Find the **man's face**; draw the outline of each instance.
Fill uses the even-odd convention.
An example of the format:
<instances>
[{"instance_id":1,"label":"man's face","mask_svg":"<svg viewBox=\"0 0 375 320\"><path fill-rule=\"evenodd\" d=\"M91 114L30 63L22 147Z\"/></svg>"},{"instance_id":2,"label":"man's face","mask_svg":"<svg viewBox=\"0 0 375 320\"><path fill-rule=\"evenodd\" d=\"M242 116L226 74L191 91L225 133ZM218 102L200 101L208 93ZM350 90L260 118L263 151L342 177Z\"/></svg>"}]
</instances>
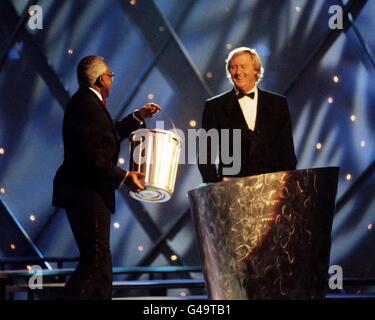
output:
<instances>
[{"instance_id":1,"label":"man's face","mask_svg":"<svg viewBox=\"0 0 375 320\"><path fill-rule=\"evenodd\" d=\"M113 73L110 67L107 64L106 72L102 75L101 76L102 92L101 93L104 99L108 97L110 94L111 89L113 80Z\"/></svg>"},{"instance_id":2,"label":"man's face","mask_svg":"<svg viewBox=\"0 0 375 320\"><path fill-rule=\"evenodd\" d=\"M245 52L237 55L233 57L229 65L229 71L232 80L236 88L240 91L244 92L248 92L255 86L256 82L256 76L257 72L254 68L254 64L251 57L249 53Z\"/></svg>"}]
</instances>

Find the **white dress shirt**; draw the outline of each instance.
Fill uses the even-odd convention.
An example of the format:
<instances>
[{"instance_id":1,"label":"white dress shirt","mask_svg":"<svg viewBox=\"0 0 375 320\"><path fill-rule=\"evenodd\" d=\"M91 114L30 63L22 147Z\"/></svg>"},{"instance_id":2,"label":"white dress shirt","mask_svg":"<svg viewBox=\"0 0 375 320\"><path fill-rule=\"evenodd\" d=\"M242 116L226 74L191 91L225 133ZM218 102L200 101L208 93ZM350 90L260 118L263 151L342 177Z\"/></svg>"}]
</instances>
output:
<instances>
[{"instance_id":1,"label":"white dress shirt","mask_svg":"<svg viewBox=\"0 0 375 320\"><path fill-rule=\"evenodd\" d=\"M239 99L238 100L245 119L249 129L250 129L254 131L256 119L257 112L258 94L258 89L256 85L250 90L250 91L245 94L248 94L254 91L254 97L253 99L249 98L251 97L245 96Z\"/></svg>"},{"instance_id":2,"label":"white dress shirt","mask_svg":"<svg viewBox=\"0 0 375 320\"><path fill-rule=\"evenodd\" d=\"M104 101L103 100L101 93L94 89L95 88L89 87L89 89L95 93L98 97L100 100L100 101Z\"/></svg>"}]
</instances>

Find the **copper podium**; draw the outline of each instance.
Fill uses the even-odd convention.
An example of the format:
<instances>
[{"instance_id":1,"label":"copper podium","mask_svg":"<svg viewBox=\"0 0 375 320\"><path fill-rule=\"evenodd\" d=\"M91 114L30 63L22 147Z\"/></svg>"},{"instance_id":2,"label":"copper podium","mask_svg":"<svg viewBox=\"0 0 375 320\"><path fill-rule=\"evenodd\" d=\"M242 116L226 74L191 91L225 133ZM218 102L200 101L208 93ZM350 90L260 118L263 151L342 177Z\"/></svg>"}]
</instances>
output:
<instances>
[{"instance_id":1,"label":"copper podium","mask_svg":"<svg viewBox=\"0 0 375 320\"><path fill-rule=\"evenodd\" d=\"M323 299L327 279L329 263L331 231L339 168L329 167L271 173L241 178L234 178L228 181L208 185L189 191L189 199L200 247L201 257L209 299Z\"/></svg>"}]
</instances>

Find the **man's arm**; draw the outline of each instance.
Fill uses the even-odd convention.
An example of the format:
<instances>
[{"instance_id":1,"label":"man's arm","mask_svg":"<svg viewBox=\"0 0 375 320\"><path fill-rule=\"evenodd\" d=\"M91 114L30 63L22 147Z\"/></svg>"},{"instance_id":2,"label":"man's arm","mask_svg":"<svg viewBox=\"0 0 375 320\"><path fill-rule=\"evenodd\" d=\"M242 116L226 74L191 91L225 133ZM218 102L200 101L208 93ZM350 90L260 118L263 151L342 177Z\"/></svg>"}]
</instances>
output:
<instances>
[{"instance_id":1,"label":"man's arm","mask_svg":"<svg viewBox=\"0 0 375 320\"><path fill-rule=\"evenodd\" d=\"M286 98L283 100L280 118L280 123L281 123L279 131L279 137L280 141L279 146L279 165L282 170L296 170L297 159L295 153L293 138L291 122L288 105Z\"/></svg>"},{"instance_id":2,"label":"man's arm","mask_svg":"<svg viewBox=\"0 0 375 320\"><path fill-rule=\"evenodd\" d=\"M155 103L147 103L140 109L135 111L131 114L124 118L120 121L115 122L115 126L120 136L120 141L121 141L129 137L132 132L140 128L146 128L145 119L150 118L160 111L161 109L159 105Z\"/></svg>"},{"instance_id":3,"label":"man's arm","mask_svg":"<svg viewBox=\"0 0 375 320\"><path fill-rule=\"evenodd\" d=\"M120 141L122 141L130 136L131 133L136 130L140 128L146 128L145 124L144 119L141 118L136 116L135 112L116 122L114 124L118 133L120 137Z\"/></svg>"},{"instance_id":4,"label":"man's arm","mask_svg":"<svg viewBox=\"0 0 375 320\"><path fill-rule=\"evenodd\" d=\"M203 151L207 154L205 158L203 154L198 154L198 167L202 177L204 183L218 182L222 179L219 177L216 165L211 163L211 156L216 159L218 151L218 146L214 146L212 149L211 139L207 138L207 148ZM212 105L206 102L203 114L202 121L202 127L207 133L211 129L218 129L218 126L214 110L212 110ZM199 143L203 143L202 135L200 136ZM204 161L206 163L200 163Z\"/></svg>"}]
</instances>

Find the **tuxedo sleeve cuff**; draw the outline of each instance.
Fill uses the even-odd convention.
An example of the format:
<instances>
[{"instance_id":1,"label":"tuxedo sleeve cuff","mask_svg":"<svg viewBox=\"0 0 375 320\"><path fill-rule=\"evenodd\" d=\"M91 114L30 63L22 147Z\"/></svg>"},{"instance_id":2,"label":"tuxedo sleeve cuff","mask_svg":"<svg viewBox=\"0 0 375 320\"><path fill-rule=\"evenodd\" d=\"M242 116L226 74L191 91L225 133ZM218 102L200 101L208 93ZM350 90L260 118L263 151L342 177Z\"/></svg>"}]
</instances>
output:
<instances>
[{"instance_id":1,"label":"tuxedo sleeve cuff","mask_svg":"<svg viewBox=\"0 0 375 320\"><path fill-rule=\"evenodd\" d=\"M121 189L123 186L127 177L128 177L129 172L127 170L126 172L123 179L122 180L118 188Z\"/></svg>"},{"instance_id":2,"label":"tuxedo sleeve cuff","mask_svg":"<svg viewBox=\"0 0 375 320\"><path fill-rule=\"evenodd\" d=\"M132 113L133 118L137 120L139 123L139 125L142 125L144 121L144 120L141 119L141 117L136 115L136 112L139 110L136 110L136 111Z\"/></svg>"}]
</instances>

